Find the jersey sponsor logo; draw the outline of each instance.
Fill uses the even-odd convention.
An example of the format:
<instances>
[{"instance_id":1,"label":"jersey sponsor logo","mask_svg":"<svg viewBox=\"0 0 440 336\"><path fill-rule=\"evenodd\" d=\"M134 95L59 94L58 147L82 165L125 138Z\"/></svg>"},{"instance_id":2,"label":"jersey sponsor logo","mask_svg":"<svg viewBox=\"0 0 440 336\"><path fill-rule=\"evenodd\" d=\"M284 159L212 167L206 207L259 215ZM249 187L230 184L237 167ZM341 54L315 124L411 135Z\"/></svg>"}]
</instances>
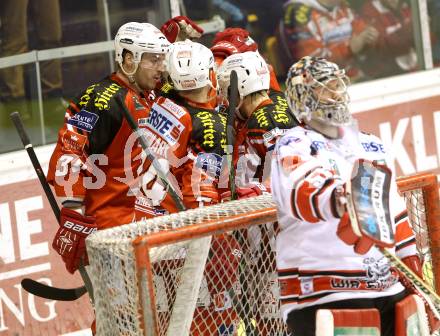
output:
<instances>
[{"instance_id":1,"label":"jersey sponsor logo","mask_svg":"<svg viewBox=\"0 0 440 336\"><path fill-rule=\"evenodd\" d=\"M138 121L138 126L141 127L145 127L147 126L148 118L139 118Z\"/></svg>"},{"instance_id":2,"label":"jersey sponsor logo","mask_svg":"<svg viewBox=\"0 0 440 336\"><path fill-rule=\"evenodd\" d=\"M311 145L312 149L316 151L317 153L320 150L324 149L326 150L330 150L330 148L327 142L323 141L314 140Z\"/></svg>"},{"instance_id":3,"label":"jersey sponsor logo","mask_svg":"<svg viewBox=\"0 0 440 336\"><path fill-rule=\"evenodd\" d=\"M100 92L96 92L96 97L94 101L94 105L100 110L107 110L109 107L109 102L110 100L121 88L122 87L115 83L113 83L107 87L102 91Z\"/></svg>"},{"instance_id":4,"label":"jersey sponsor logo","mask_svg":"<svg viewBox=\"0 0 440 336\"><path fill-rule=\"evenodd\" d=\"M278 123L280 123L286 125L292 124L292 120L288 113L287 114L288 106L286 99L280 96L276 96L276 101L274 106L273 115L274 120Z\"/></svg>"},{"instance_id":5,"label":"jersey sponsor logo","mask_svg":"<svg viewBox=\"0 0 440 336\"><path fill-rule=\"evenodd\" d=\"M156 154L165 157L169 148L170 147L168 143L161 138L154 134L153 132L147 131L145 129L141 129L143 130L149 144L149 149Z\"/></svg>"},{"instance_id":6,"label":"jersey sponsor logo","mask_svg":"<svg viewBox=\"0 0 440 336\"><path fill-rule=\"evenodd\" d=\"M313 279L314 278L308 277L304 278L301 278L300 281L301 292L305 295L307 294L311 294L314 290Z\"/></svg>"},{"instance_id":7,"label":"jersey sponsor logo","mask_svg":"<svg viewBox=\"0 0 440 336\"><path fill-rule=\"evenodd\" d=\"M152 107L148 118L146 126L151 130L155 131L161 136L173 147L179 140L181 134L185 128L183 124L170 113L165 109L156 103Z\"/></svg>"},{"instance_id":8,"label":"jersey sponsor logo","mask_svg":"<svg viewBox=\"0 0 440 336\"><path fill-rule=\"evenodd\" d=\"M203 126L203 145L212 148L214 148L216 144L215 144L214 140L215 136L213 135L217 132L214 127L215 123L215 122L211 113L207 111L202 111L200 112L199 112L195 115L201 122Z\"/></svg>"},{"instance_id":9,"label":"jersey sponsor logo","mask_svg":"<svg viewBox=\"0 0 440 336\"><path fill-rule=\"evenodd\" d=\"M382 144L374 142L362 142L361 144L366 152L378 152L385 153L384 147Z\"/></svg>"},{"instance_id":10,"label":"jersey sponsor logo","mask_svg":"<svg viewBox=\"0 0 440 336\"><path fill-rule=\"evenodd\" d=\"M340 289L356 289L360 288L361 283L359 280L351 279L332 278L330 281L330 284L331 288Z\"/></svg>"},{"instance_id":11,"label":"jersey sponsor logo","mask_svg":"<svg viewBox=\"0 0 440 336\"><path fill-rule=\"evenodd\" d=\"M285 134L288 131L285 129L280 129L277 127L263 134L263 139L266 147L273 147L274 145L275 144L271 141Z\"/></svg>"},{"instance_id":12,"label":"jersey sponsor logo","mask_svg":"<svg viewBox=\"0 0 440 336\"><path fill-rule=\"evenodd\" d=\"M298 143L302 141L302 139L298 137L294 136L289 136L287 135L283 137L279 140L280 146L287 146L292 143Z\"/></svg>"},{"instance_id":13,"label":"jersey sponsor logo","mask_svg":"<svg viewBox=\"0 0 440 336\"><path fill-rule=\"evenodd\" d=\"M217 178L220 176L222 165L223 159L220 155L213 153L199 153L197 156L195 164L199 168L206 172L209 176Z\"/></svg>"},{"instance_id":14,"label":"jersey sponsor logo","mask_svg":"<svg viewBox=\"0 0 440 336\"><path fill-rule=\"evenodd\" d=\"M68 152L73 152L77 153L82 151L84 147L87 140L87 137L83 135L73 132L69 130L67 130L63 133L62 137L62 141L63 151Z\"/></svg>"},{"instance_id":15,"label":"jersey sponsor logo","mask_svg":"<svg viewBox=\"0 0 440 336\"><path fill-rule=\"evenodd\" d=\"M82 110L74 115L69 119L67 123L77 128L87 132L91 132L95 126L99 118L97 114L90 112L84 109L82 109Z\"/></svg>"},{"instance_id":16,"label":"jersey sponsor logo","mask_svg":"<svg viewBox=\"0 0 440 336\"><path fill-rule=\"evenodd\" d=\"M171 101L170 99L166 98L164 102L161 103L161 107L162 106L172 113L178 118L180 119L186 112L183 108Z\"/></svg>"},{"instance_id":17,"label":"jersey sponsor logo","mask_svg":"<svg viewBox=\"0 0 440 336\"><path fill-rule=\"evenodd\" d=\"M81 97L79 102L79 106L82 107L86 106L89 101L91 97L90 96L93 92L97 84L92 84L94 85L89 86L85 91Z\"/></svg>"},{"instance_id":18,"label":"jersey sponsor logo","mask_svg":"<svg viewBox=\"0 0 440 336\"><path fill-rule=\"evenodd\" d=\"M266 110L264 106L263 108L261 108L256 111L255 110L254 116L257 121L258 125L262 128L270 126L269 125L269 121L266 114Z\"/></svg>"}]
</instances>

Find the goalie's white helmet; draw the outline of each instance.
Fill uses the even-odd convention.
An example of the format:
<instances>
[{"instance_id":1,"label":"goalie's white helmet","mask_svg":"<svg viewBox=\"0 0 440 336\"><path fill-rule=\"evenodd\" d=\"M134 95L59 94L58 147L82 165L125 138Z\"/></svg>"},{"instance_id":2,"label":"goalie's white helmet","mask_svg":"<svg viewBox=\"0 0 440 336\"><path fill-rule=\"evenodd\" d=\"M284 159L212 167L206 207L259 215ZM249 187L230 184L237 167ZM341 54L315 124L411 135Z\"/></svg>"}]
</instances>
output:
<instances>
[{"instance_id":1,"label":"goalie's white helmet","mask_svg":"<svg viewBox=\"0 0 440 336\"><path fill-rule=\"evenodd\" d=\"M144 52L151 53L163 54L168 52L170 44L169 42L160 30L150 23L129 22L120 27L115 37L115 61L122 65L123 59L122 55L124 48L133 54L134 61L137 65L141 61L142 55Z\"/></svg>"},{"instance_id":2,"label":"goalie's white helmet","mask_svg":"<svg viewBox=\"0 0 440 336\"><path fill-rule=\"evenodd\" d=\"M220 89L222 95L227 97L227 90L230 84L230 74L232 70L236 70L238 81L238 90L241 98L242 98L252 93L264 90L268 90L270 85L270 74L268 66L264 59L258 52L249 51L242 53L234 54L227 57L220 66L217 73L217 79Z\"/></svg>"},{"instance_id":3,"label":"goalie's white helmet","mask_svg":"<svg viewBox=\"0 0 440 336\"><path fill-rule=\"evenodd\" d=\"M174 89L183 91L186 90L191 90L204 87L207 85L213 86L211 79L211 71L214 70L215 65L213 53L210 49L199 43L188 40L172 43L169 52L166 56L166 70L173 83Z\"/></svg>"},{"instance_id":4,"label":"goalie's white helmet","mask_svg":"<svg viewBox=\"0 0 440 336\"><path fill-rule=\"evenodd\" d=\"M286 88L285 95L289 106L299 121L318 120L333 126L349 125L352 121L352 117L348 109L349 97L347 90L347 86L350 82L344 70L339 68L337 64L326 60L322 58L306 56L301 59L290 67L286 81Z\"/></svg>"}]
</instances>

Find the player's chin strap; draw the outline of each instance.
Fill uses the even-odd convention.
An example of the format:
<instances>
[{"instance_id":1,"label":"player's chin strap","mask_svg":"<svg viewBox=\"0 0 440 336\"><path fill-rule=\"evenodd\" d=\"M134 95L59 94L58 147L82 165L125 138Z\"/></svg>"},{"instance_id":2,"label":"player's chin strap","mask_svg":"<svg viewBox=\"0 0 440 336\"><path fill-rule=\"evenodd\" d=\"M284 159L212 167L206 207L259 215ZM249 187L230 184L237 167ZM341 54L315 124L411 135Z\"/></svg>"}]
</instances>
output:
<instances>
[{"instance_id":1,"label":"player's chin strap","mask_svg":"<svg viewBox=\"0 0 440 336\"><path fill-rule=\"evenodd\" d=\"M139 62L134 62L135 66L133 71L130 72L126 71L123 65L123 62L119 62L119 65L122 72L126 75L129 80L131 84L135 83L134 75L136 72L138 68L139 64Z\"/></svg>"}]
</instances>

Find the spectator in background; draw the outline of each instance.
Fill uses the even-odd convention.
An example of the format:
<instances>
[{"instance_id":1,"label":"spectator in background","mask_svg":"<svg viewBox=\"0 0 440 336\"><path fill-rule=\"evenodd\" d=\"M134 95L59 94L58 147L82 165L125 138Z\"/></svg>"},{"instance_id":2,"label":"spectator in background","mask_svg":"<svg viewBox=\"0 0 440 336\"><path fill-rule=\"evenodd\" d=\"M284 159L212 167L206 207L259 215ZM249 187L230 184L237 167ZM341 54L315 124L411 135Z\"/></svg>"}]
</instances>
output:
<instances>
[{"instance_id":1,"label":"spectator in background","mask_svg":"<svg viewBox=\"0 0 440 336\"><path fill-rule=\"evenodd\" d=\"M284 6L284 16L280 24L279 35L281 44L290 58L287 62L291 63L306 55L324 57L343 66L352 81L358 81L364 77L357 64L357 57L372 45L376 43L379 33L373 26L368 25L360 18L341 0L290 0Z\"/></svg>"},{"instance_id":2,"label":"spectator in background","mask_svg":"<svg viewBox=\"0 0 440 336\"><path fill-rule=\"evenodd\" d=\"M368 50L365 54L362 69L369 77L374 78L390 76L417 69L417 56L413 46L414 45L410 5L402 0L368 0L362 8L361 14L363 19L369 24L375 27L379 34L374 47Z\"/></svg>"},{"instance_id":3,"label":"spectator in background","mask_svg":"<svg viewBox=\"0 0 440 336\"><path fill-rule=\"evenodd\" d=\"M0 55L2 57L20 54L28 51L28 19L32 18L35 23L34 25L38 39L38 49L47 49L61 46L61 40L62 32L61 27L60 8L58 0L2 0L0 4L0 13L2 40ZM23 66L17 66L0 69L0 81L2 89L0 92L0 97L2 101L9 101L24 100L25 96L25 87ZM40 62L42 91L44 97L60 97L62 92L62 80L61 63L60 59Z\"/></svg>"}]
</instances>

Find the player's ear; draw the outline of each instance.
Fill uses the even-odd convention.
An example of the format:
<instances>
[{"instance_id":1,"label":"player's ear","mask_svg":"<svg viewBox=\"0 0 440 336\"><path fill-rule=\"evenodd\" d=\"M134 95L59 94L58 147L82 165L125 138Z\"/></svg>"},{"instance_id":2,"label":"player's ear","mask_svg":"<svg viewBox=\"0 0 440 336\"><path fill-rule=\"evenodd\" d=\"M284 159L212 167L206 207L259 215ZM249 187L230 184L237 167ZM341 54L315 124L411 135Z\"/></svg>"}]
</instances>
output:
<instances>
[{"instance_id":1,"label":"player's ear","mask_svg":"<svg viewBox=\"0 0 440 336\"><path fill-rule=\"evenodd\" d=\"M134 65L134 57L132 53L128 51L127 51L123 53L123 64L124 64L126 69L132 69L132 68Z\"/></svg>"}]
</instances>

